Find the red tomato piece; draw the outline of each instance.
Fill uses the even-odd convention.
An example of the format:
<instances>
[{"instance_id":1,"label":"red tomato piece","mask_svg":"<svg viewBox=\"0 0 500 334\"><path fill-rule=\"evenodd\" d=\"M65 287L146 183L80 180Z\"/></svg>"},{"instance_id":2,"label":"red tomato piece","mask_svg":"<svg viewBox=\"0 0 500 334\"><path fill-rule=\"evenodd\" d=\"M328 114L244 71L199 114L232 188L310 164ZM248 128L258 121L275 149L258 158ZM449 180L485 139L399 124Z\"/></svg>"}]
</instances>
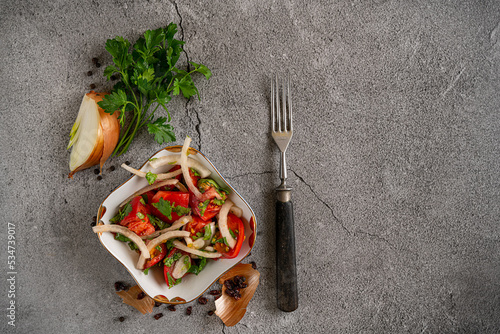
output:
<instances>
[{"instance_id":1,"label":"red tomato piece","mask_svg":"<svg viewBox=\"0 0 500 334\"><path fill-rule=\"evenodd\" d=\"M130 213L120 222L120 225L124 226L128 228L139 236L143 236L148 235L154 233L155 229L153 225L151 224L147 215L149 212L147 208L143 203L144 202L141 196L135 196L130 203L132 209Z\"/></svg>"},{"instance_id":2,"label":"red tomato piece","mask_svg":"<svg viewBox=\"0 0 500 334\"><path fill-rule=\"evenodd\" d=\"M158 191L153 198L151 202L148 206L152 214L163 220L163 221L171 223L179 219L183 215L179 215L172 210L170 219L166 216L161 213L153 204L159 203L161 197L164 201L169 201L171 206L180 206L185 208L189 208L189 198L190 194L186 192L172 191Z\"/></svg>"},{"instance_id":3,"label":"red tomato piece","mask_svg":"<svg viewBox=\"0 0 500 334\"><path fill-rule=\"evenodd\" d=\"M234 248L232 250L222 242L217 242L214 247L217 251L221 253L224 258L233 258L238 256L245 238L244 231L244 225L241 219L235 215L231 213L229 213L227 218L228 226L234 233L237 241ZM220 232L218 232L216 236L215 235L216 240L220 238Z\"/></svg>"},{"instance_id":4,"label":"red tomato piece","mask_svg":"<svg viewBox=\"0 0 500 334\"><path fill-rule=\"evenodd\" d=\"M197 235L195 234L199 232L203 234L204 234L204 229L206 225L211 223L213 221L206 221L197 216L192 216L193 220L186 225L186 229L185 230L191 232L190 236L192 237Z\"/></svg>"},{"instance_id":5,"label":"red tomato piece","mask_svg":"<svg viewBox=\"0 0 500 334\"><path fill-rule=\"evenodd\" d=\"M160 247L161 251L160 251L155 247L152 254L151 255L151 259L147 260L144 266L144 270L155 265L159 262L165 257L167 252L167 248L165 244L163 243L158 246Z\"/></svg>"}]
</instances>

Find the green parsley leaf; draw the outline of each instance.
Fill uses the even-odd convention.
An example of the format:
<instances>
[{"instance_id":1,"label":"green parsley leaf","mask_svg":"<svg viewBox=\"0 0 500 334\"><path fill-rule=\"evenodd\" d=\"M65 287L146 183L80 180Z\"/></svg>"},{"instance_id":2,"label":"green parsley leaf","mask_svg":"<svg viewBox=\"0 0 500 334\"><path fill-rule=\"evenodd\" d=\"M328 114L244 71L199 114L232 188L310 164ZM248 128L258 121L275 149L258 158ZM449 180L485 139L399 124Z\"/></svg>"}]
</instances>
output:
<instances>
[{"instance_id":1,"label":"green parsley leaf","mask_svg":"<svg viewBox=\"0 0 500 334\"><path fill-rule=\"evenodd\" d=\"M142 201L145 202L142 204L147 204L148 202L148 196L146 194L142 194L141 197L142 197Z\"/></svg>"},{"instance_id":2,"label":"green parsley leaf","mask_svg":"<svg viewBox=\"0 0 500 334\"><path fill-rule=\"evenodd\" d=\"M158 175L153 173L149 171L146 174L146 179L151 186L156 180Z\"/></svg>"},{"instance_id":3,"label":"green parsley leaf","mask_svg":"<svg viewBox=\"0 0 500 334\"><path fill-rule=\"evenodd\" d=\"M237 238L234 232L229 228L229 231L232 237L235 239Z\"/></svg>"},{"instance_id":4,"label":"green parsley leaf","mask_svg":"<svg viewBox=\"0 0 500 334\"><path fill-rule=\"evenodd\" d=\"M117 240L124 242L130 242L131 240L123 235L119 233L116 233L114 239Z\"/></svg>"},{"instance_id":5,"label":"green parsley leaf","mask_svg":"<svg viewBox=\"0 0 500 334\"><path fill-rule=\"evenodd\" d=\"M129 202L111 219L110 220L111 223L115 223L120 222L124 218L129 215L132 210L132 206L131 206L130 202Z\"/></svg>"},{"instance_id":6,"label":"green parsley leaf","mask_svg":"<svg viewBox=\"0 0 500 334\"><path fill-rule=\"evenodd\" d=\"M214 198L213 200L212 200L214 204L221 206L225 203L225 200Z\"/></svg>"},{"instance_id":7,"label":"green parsley leaf","mask_svg":"<svg viewBox=\"0 0 500 334\"><path fill-rule=\"evenodd\" d=\"M127 151L133 139L142 128L147 126L148 131L159 144L176 141L172 125L170 124L171 116L166 105L171 100L173 95L182 95L187 98L199 94L192 77L196 73L200 73L208 79L211 75L210 70L202 64L191 62L194 69L189 72L176 68L176 64L183 51L184 42L174 38L177 31L177 24L171 23L166 27L147 31L136 41L132 47L129 41L120 36L107 40L106 49L112 57L113 64L106 67L103 74L109 81L113 75L120 79L113 88L110 94L106 95L99 105L106 113L113 114L116 110L120 111L119 120L121 126L120 137L112 155L121 155ZM160 105L165 112L167 117L159 117L155 119L155 113Z\"/></svg>"},{"instance_id":8,"label":"green parsley leaf","mask_svg":"<svg viewBox=\"0 0 500 334\"><path fill-rule=\"evenodd\" d=\"M133 242L129 242L128 245L130 249L134 251L134 250L138 250L139 249L137 245Z\"/></svg>"},{"instance_id":9,"label":"green parsley leaf","mask_svg":"<svg viewBox=\"0 0 500 334\"><path fill-rule=\"evenodd\" d=\"M180 206L174 206L173 205L172 210L180 216L187 215L191 213L191 209L189 207L185 207L178 205Z\"/></svg>"},{"instance_id":10,"label":"green parsley leaf","mask_svg":"<svg viewBox=\"0 0 500 334\"><path fill-rule=\"evenodd\" d=\"M154 136L155 141L161 144L168 142L174 142L176 139L175 135L173 131L173 126L169 124L165 124L167 119L164 117L160 117L152 123L147 124L148 132Z\"/></svg>"},{"instance_id":11,"label":"green parsley leaf","mask_svg":"<svg viewBox=\"0 0 500 334\"><path fill-rule=\"evenodd\" d=\"M158 159L159 158L151 158L147 161L154 161Z\"/></svg>"},{"instance_id":12,"label":"green parsley leaf","mask_svg":"<svg viewBox=\"0 0 500 334\"><path fill-rule=\"evenodd\" d=\"M150 268L147 268L142 272L146 275L148 275L149 269Z\"/></svg>"},{"instance_id":13,"label":"green parsley leaf","mask_svg":"<svg viewBox=\"0 0 500 334\"><path fill-rule=\"evenodd\" d=\"M188 271L190 273L197 275L203 270L206 265L207 261L206 258L202 257L200 257L200 259L196 265L196 263L192 263Z\"/></svg>"},{"instance_id":14,"label":"green parsley leaf","mask_svg":"<svg viewBox=\"0 0 500 334\"><path fill-rule=\"evenodd\" d=\"M145 217L143 213L139 212L136 213L137 218L142 219L146 218Z\"/></svg>"},{"instance_id":15,"label":"green parsley leaf","mask_svg":"<svg viewBox=\"0 0 500 334\"><path fill-rule=\"evenodd\" d=\"M161 213L169 219L172 219L172 214L171 216L172 211L172 207L170 201L160 198L158 203L153 203L152 205L160 211L160 213Z\"/></svg>"},{"instance_id":16,"label":"green parsley leaf","mask_svg":"<svg viewBox=\"0 0 500 334\"><path fill-rule=\"evenodd\" d=\"M208 205L210 202L209 198L208 200L203 201L205 202L200 202L198 205L199 213L200 211L200 216L203 216L205 212L206 208L207 210Z\"/></svg>"},{"instance_id":17,"label":"green parsley leaf","mask_svg":"<svg viewBox=\"0 0 500 334\"><path fill-rule=\"evenodd\" d=\"M198 64L194 62L190 62L190 64L194 66L196 71L204 75L205 76L207 80L211 77L212 73L211 72L206 66L202 64Z\"/></svg>"},{"instance_id":18,"label":"green parsley leaf","mask_svg":"<svg viewBox=\"0 0 500 334\"><path fill-rule=\"evenodd\" d=\"M200 176L200 175L196 169L192 168L190 168L190 169L194 176Z\"/></svg>"},{"instance_id":19,"label":"green parsley leaf","mask_svg":"<svg viewBox=\"0 0 500 334\"><path fill-rule=\"evenodd\" d=\"M210 224L206 224L208 225L205 225L204 230L204 235L203 240L209 240L212 234L212 230Z\"/></svg>"},{"instance_id":20,"label":"green parsley leaf","mask_svg":"<svg viewBox=\"0 0 500 334\"><path fill-rule=\"evenodd\" d=\"M160 252L162 251L162 249L160 245L159 245L154 248Z\"/></svg>"}]
</instances>

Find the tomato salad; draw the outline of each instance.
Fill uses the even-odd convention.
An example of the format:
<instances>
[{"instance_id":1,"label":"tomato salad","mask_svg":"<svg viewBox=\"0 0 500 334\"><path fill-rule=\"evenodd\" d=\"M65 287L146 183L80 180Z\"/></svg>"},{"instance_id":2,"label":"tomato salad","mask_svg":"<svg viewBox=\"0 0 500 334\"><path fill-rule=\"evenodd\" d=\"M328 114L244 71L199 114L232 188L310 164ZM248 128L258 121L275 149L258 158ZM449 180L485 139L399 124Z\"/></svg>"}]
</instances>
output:
<instances>
[{"instance_id":1,"label":"tomato salad","mask_svg":"<svg viewBox=\"0 0 500 334\"><path fill-rule=\"evenodd\" d=\"M137 192L122 203L118 212L110 221L111 225L101 225L94 227L94 232L113 232L117 240L128 243L130 248L139 252L140 257L136 267L147 274L151 268L162 267L166 283L169 288L181 282L183 277L189 274L198 275L207 264L207 259L232 258L238 256L245 238L243 222L241 216L242 211L228 199L229 191L223 188L214 180L208 177L211 172L196 160L188 157L190 138L187 136L180 155L172 155L152 160L148 163L154 168L168 164L173 166L166 174L156 174L136 170L125 165L123 167L137 175L145 177L150 185Z\"/></svg>"}]
</instances>

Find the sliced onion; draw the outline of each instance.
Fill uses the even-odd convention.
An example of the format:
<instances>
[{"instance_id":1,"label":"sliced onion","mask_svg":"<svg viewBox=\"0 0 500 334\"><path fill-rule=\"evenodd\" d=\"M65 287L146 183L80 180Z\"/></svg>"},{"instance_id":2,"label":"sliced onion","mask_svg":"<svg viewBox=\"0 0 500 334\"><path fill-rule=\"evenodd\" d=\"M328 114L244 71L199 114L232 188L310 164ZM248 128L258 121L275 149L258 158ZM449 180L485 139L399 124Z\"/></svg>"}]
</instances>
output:
<instances>
[{"instance_id":1,"label":"sliced onion","mask_svg":"<svg viewBox=\"0 0 500 334\"><path fill-rule=\"evenodd\" d=\"M183 216L172 224L173 225L169 227L155 232L149 235L142 236L141 239L147 239L156 237L162 234L170 231L174 231L178 229L191 221L192 221L192 216Z\"/></svg>"},{"instance_id":2,"label":"sliced onion","mask_svg":"<svg viewBox=\"0 0 500 334\"><path fill-rule=\"evenodd\" d=\"M101 173L102 167L113 151L118 141L119 133L119 123L117 119L119 112L114 112L112 115L106 112L96 104L101 101L106 94L92 91L83 97L77 118L70 133L70 140L67 148L72 148L69 167L71 172L68 177L72 178L75 172L100 164Z\"/></svg>"},{"instance_id":3,"label":"sliced onion","mask_svg":"<svg viewBox=\"0 0 500 334\"><path fill-rule=\"evenodd\" d=\"M189 232L185 231L170 231L160 235L160 236L156 238L151 240L148 244L147 247L149 251L153 250L155 247L164 242L165 242L170 239L182 237L189 236Z\"/></svg>"},{"instance_id":4,"label":"sliced onion","mask_svg":"<svg viewBox=\"0 0 500 334\"><path fill-rule=\"evenodd\" d=\"M162 180L174 178L176 176L181 174L182 172L181 170L177 170L169 173L164 173L156 174L157 176L156 180ZM140 170L135 169L125 164L122 164L121 167L134 174L140 177L146 178L147 172L144 172Z\"/></svg>"},{"instance_id":5,"label":"sliced onion","mask_svg":"<svg viewBox=\"0 0 500 334\"><path fill-rule=\"evenodd\" d=\"M218 224L219 229L223 238L226 238L227 243L232 250L236 244L236 240L233 238L229 231L229 230L227 222L227 216L231 207L235 204L228 199L227 198L225 202L222 206L219 213Z\"/></svg>"},{"instance_id":6,"label":"sliced onion","mask_svg":"<svg viewBox=\"0 0 500 334\"><path fill-rule=\"evenodd\" d=\"M180 163L181 154L174 154L172 155L160 157L154 160L149 162L149 163L152 168L157 168L169 164L175 165ZM207 178L211 173L211 171L201 164L202 163L192 158L188 157L187 161L188 167L193 168L200 174L201 178Z\"/></svg>"},{"instance_id":7,"label":"sliced onion","mask_svg":"<svg viewBox=\"0 0 500 334\"><path fill-rule=\"evenodd\" d=\"M233 213L235 215L239 218L241 218L241 217L243 213L242 209L234 205L230 208L229 212Z\"/></svg>"},{"instance_id":8,"label":"sliced onion","mask_svg":"<svg viewBox=\"0 0 500 334\"><path fill-rule=\"evenodd\" d=\"M202 239L204 238L199 238L194 241L193 240L192 247L192 248L197 249L198 249L202 248L205 244L205 240Z\"/></svg>"},{"instance_id":9,"label":"sliced onion","mask_svg":"<svg viewBox=\"0 0 500 334\"><path fill-rule=\"evenodd\" d=\"M211 246L208 246L203 249L206 251L212 252L216 250Z\"/></svg>"},{"instance_id":10,"label":"sliced onion","mask_svg":"<svg viewBox=\"0 0 500 334\"><path fill-rule=\"evenodd\" d=\"M137 196L141 195L147 192L158 188L167 185L175 185L179 182L178 181L177 179L170 179L155 183L151 185L147 186L136 192L132 195L127 198L126 200L121 203L119 207L121 208L122 207L132 199Z\"/></svg>"},{"instance_id":11,"label":"sliced onion","mask_svg":"<svg viewBox=\"0 0 500 334\"><path fill-rule=\"evenodd\" d=\"M177 189L178 188L181 192L188 192L188 190L183 184L179 182L180 183L178 183L175 185Z\"/></svg>"},{"instance_id":12,"label":"sliced onion","mask_svg":"<svg viewBox=\"0 0 500 334\"><path fill-rule=\"evenodd\" d=\"M184 255L180 257L178 261L176 261L175 265L172 271L172 277L173 279L177 279L181 278L186 274L189 269L189 266L188 266L184 263L185 259L190 257L188 255ZM188 260L191 262L191 259Z\"/></svg>"},{"instance_id":13,"label":"sliced onion","mask_svg":"<svg viewBox=\"0 0 500 334\"><path fill-rule=\"evenodd\" d=\"M222 254L217 252L206 252L190 248L185 245L181 242L177 240L176 239L173 243L174 247L178 248L178 249L198 256L208 258L218 258L222 256Z\"/></svg>"},{"instance_id":14,"label":"sliced onion","mask_svg":"<svg viewBox=\"0 0 500 334\"><path fill-rule=\"evenodd\" d=\"M138 235L127 228L123 226L117 225L99 225L93 227L93 231L96 233L104 232L108 232L119 233L123 235L128 238L137 245L141 253L141 257L148 259L150 258L150 253L147 246L144 242Z\"/></svg>"},{"instance_id":15,"label":"sliced onion","mask_svg":"<svg viewBox=\"0 0 500 334\"><path fill-rule=\"evenodd\" d=\"M181 156L180 161L181 168L184 179L189 189L194 195L196 198L201 199L202 195L195 185L193 183L189 172L189 168L187 163L187 159L188 151L191 140L190 136L186 136L181 152Z\"/></svg>"}]
</instances>

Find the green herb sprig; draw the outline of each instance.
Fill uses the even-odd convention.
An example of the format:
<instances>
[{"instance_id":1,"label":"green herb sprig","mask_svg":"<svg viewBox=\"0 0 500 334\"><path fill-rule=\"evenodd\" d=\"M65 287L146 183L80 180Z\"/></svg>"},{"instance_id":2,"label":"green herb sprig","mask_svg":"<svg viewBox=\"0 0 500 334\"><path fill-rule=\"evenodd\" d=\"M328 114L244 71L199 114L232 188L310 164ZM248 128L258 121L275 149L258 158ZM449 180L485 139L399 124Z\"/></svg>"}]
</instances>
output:
<instances>
[{"instance_id":1,"label":"green herb sprig","mask_svg":"<svg viewBox=\"0 0 500 334\"><path fill-rule=\"evenodd\" d=\"M211 72L205 65L196 63L190 62L194 69L187 71L179 69L175 66L183 50L184 42L173 38L177 31L177 25L171 22L167 27L154 30L147 30L132 47L129 41L119 36L106 41L106 50L112 55L114 65L107 66L103 73L109 81L112 76L119 76L120 80L114 87L110 94L106 95L98 104L107 113L112 114L116 111L120 112L118 119L121 127L119 141L112 155L121 155L127 151L133 139L139 130L146 126L149 132L159 144L176 141L173 127L170 123L172 117L166 106L173 96L182 94L186 99L196 95L200 100L199 92L192 79L191 75L196 72L203 74L207 80L211 77ZM160 106L167 112L167 117L158 117L154 119L155 113Z\"/></svg>"}]
</instances>

